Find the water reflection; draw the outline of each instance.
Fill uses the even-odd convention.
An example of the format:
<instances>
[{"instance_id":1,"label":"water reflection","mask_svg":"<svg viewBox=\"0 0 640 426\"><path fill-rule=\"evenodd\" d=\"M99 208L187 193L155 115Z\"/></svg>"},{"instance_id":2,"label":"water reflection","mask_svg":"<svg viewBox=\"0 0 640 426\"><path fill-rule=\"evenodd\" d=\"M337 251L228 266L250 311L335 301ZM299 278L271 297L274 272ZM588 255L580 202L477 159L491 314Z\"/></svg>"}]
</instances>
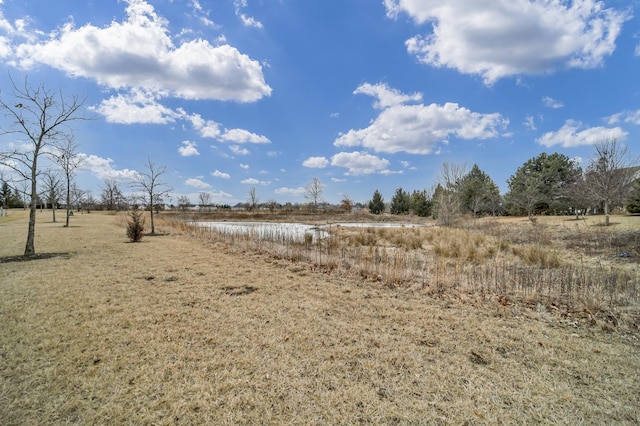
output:
<instances>
[{"instance_id":1,"label":"water reflection","mask_svg":"<svg viewBox=\"0 0 640 426\"><path fill-rule=\"evenodd\" d=\"M331 235L325 230L334 227L382 228L422 227L424 225L412 224L384 223L335 223L319 226L300 223L249 222L193 222L194 225L205 228L228 235L248 235L264 240L288 242L303 242L311 240L314 243Z\"/></svg>"}]
</instances>

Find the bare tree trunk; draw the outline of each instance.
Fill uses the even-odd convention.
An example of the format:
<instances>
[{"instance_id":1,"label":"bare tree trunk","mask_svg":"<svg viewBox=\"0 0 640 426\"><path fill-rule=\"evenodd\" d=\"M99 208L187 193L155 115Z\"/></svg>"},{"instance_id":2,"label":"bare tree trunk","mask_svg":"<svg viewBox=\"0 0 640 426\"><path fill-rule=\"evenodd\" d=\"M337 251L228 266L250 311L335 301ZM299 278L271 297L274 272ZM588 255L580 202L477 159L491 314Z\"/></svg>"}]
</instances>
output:
<instances>
[{"instance_id":1,"label":"bare tree trunk","mask_svg":"<svg viewBox=\"0 0 640 426\"><path fill-rule=\"evenodd\" d=\"M37 157L38 153L37 150L34 154L33 164L31 170L31 195L29 219L28 232L24 255L31 255L35 254L35 229L38 197L37 196Z\"/></svg>"}]
</instances>

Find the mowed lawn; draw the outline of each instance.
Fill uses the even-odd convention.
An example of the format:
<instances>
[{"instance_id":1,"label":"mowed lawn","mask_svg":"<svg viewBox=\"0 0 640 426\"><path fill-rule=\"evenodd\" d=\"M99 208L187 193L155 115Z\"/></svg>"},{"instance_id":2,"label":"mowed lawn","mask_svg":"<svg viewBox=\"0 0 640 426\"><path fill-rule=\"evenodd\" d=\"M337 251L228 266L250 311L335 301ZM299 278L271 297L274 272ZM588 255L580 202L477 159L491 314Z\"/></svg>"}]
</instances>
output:
<instances>
[{"instance_id":1,"label":"mowed lawn","mask_svg":"<svg viewBox=\"0 0 640 426\"><path fill-rule=\"evenodd\" d=\"M640 341L637 334L603 330L599 325L562 321L551 312L477 301L452 294L435 299L418 290L386 287L376 282L351 279L315 271L307 265L238 250L222 243L207 243L161 225L160 236L146 236L141 243L127 243L124 217L97 212L73 216L70 228L63 228L63 212L53 224L50 212L39 212L35 244L37 253L57 254L49 258L21 261L9 258L21 254L26 240L27 216L23 210L12 210L0 222L0 425L45 424L537 424L640 424Z\"/></svg>"}]
</instances>

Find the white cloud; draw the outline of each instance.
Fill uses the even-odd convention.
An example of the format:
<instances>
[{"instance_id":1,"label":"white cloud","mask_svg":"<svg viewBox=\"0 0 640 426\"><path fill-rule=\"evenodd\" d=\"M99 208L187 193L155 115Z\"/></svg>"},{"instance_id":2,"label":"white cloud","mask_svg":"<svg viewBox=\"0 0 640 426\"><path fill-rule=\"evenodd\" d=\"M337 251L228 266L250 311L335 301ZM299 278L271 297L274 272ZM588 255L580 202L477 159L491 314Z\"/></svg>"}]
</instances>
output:
<instances>
[{"instance_id":1,"label":"white cloud","mask_svg":"<svg viewBox=\"0 0 640 426\"><path fill-rule=\"evenodd\" d=\"M241 163L240 166L242 169L247 170L251 167L250 166L246 164Z\"/></svg>"},{"instance_id":2,"label":"white cloud","mask_svg":"<svg viewBox=\"0 0 640 426\"><path fill-rule=\"evenodd\" d=\"M243 129L225 129L225 132L221 135L219 139L226 142L245 143L253 143L255 144L270 143L270 141L267 137L253 133Z\"/></svg>"},{"instance_id":3,"label":"white cloud","mask_svg":"<svg viewBox=\"0 0 640 426\"><path fill-rule=\"evenodd\" d=\"M114 169L112 165L113 161L111 158L104 158L94 155L88 155L80 152L77 156L81 161L80 169L83 170L88 171L98 178L104 180L108 179L123 180L135 180L139 177L139 173L135 170L123 169L120 170Z\"/></svg>"},{"instance_id":4,"label":"white cloud","mask_svg":"<svg viewBox=\"0 0 640 426\"><path fill-rule=\"evenodd\" d=\"M194 178L190 178L185 181L186 185L194 188L203 189L209 188L212 186L200 179Z\"/></svg>"},{"instance_id":5,"label":"white cloud","mask_svg":"<svg viewBox=\"0 0 640 426\"><path fill-rule=\"evenodd\" d=\"M612 128L598 127L591 127L580 130L584 125L580 122L572 120L567 120L561 129L554 132L548 132L535 141L539 144L548 147L559 145L566 148L589 145L593 145L599 142L612 139L621 140L626 139L628 133L623 130L619 127Z\"/></svg>"},{"instance_id":6,"label":"white cloud","mask_svg":"<svg viewBox=\"0 0 640 426\"><path fill-rule=\"evenodd\" d=\"M250 178L243 180L239 183L245 184L256 185L260 185L265 186L270 184L272 182L266 181L261 181L254 178Z\"/></svg>"},{"instance_id":7,"label":"white cloud","mask_svg":"<svg viewBox=\"0 0 640 426\"><path fill-rule=\"evenodd\" d=\"M560 101L558 101L550 97L546 96L545 95L542 99L543 105L549 108L556 109L562 108L564 107L564 103Z\"/></svg>"},{"instance_id":8,"label":"white cloud","mask_svg":"<svg viewBox=\"0 0 640 426\"><path fill-rule=\"evenodd\" d=\"M367 153L365 152L342 152L334 155L331 159L331 165L340 167L347 168L349 175L367 175L382 171L389 165L389 161Z\"/></svg>"},{"instance_id":9,"label":"white cloud","mask_svg":"<svg viewBox=\"0 0 640 426\"><path fill-rule=\"evenodd\" d=\"M250 151L248 149L240 147L241 146L235 145L233 145L228 148L235 154L244 156L250 154Z\"/></svg>"},{"instance_id":10,"label":"white cloud","mask_svg":"<svg viewBox=\"0 0 640 426\"><path fill-rule=\"evenodd\" d=\"M122 22L113 21L109 26L100 28L87 24L77 29L71 21L38 42L26 42L16 46L14 64L27 70L39 63L61 70L70 75L94 80L107 87L117 89L139 88L145 91L160 91L170 96L186 99L208 99L253 102L271 94L271 89L265 82L261 65L228 44L213 46L206 40L200 39L189 40L177 46L172 41L167 20L157 15L152 5L143 0L126 0L126 19Z\"/></svg>"},{"instance_id":11,"label":"white cloud","mask_svg":"<svg viewBox=\"0 0 640 426\"><path fill-rule=\"evenodd\" d=\"M199 151L197 149L197 144L194 142L187 141L183 141L182 144L183 146L179 147L178 150L181 156L187 157L190 156L196 156L200 155Z\"/></svg>"},{"instance_id":12,"label":"white cloud","mask_svg":"<svg viewBox=\"0 0 640 426\"><path fill-rule=\"evenodd\" d=\"M608 124L612 125L620 122L621 121L637 125L640 125L640 109L638 110L625 111L617 113L605 118Z\"/></svg>"},{"instance_id":13,"label":"white cloud","mask_svg":"<svg viewBox=\"0 0 640 426\"><path fill-rule=\"evenodd\" d=\"M499 1L451 0L444 2L409 0L384 0L388 16L395 19L401 11L407 13L417 25L429 24L432 31L424 35L417 35L406 41L408 52L417 56L420 61L431 66L453 68L464 74L480 75L488 86L503 77L550 72L562 67L590 68L598 66L615 50L615 43L624 22L630 18L630 12L606 8L603 2L590 0L521 0Z\"/></svg>"},{"instance_id":14,"label":"white cloud","mask_svg":"<svg viewBox=\"0 0 640 426\"><path fill-rule=\"evenodd\" d=\"M305 167L312 168L324 168L328 166L329 162L325 157L311 157L307 159L301 164Z\"/></svg>"},{"instance_id":15,"label":"white cloud","mask_svg":"<svg viewBox=\"0 0 640 426\"><path fill-rule=\"evenodd\" d=\"M306 194L307 192L306 188L302 187L294 188L282 187L274 190L274 193L278 195L284 195L301 196Z\"/></svg>"},{"instance_id":16,"label":"white cloud","mask_svg":"<svg viewBox=\"0 0 640 426\"><path fill-rule=\"evenodd\" d=\"M157 95L150 92L135 89L126 94L118 94L102 101L97 107L90 107L90 109L102 114L108 122L123 124L145 123L164 124L174 121L181 116L171 109L164 106L157 101Z\"/></svg>"},{"instance_id":17,"label":"white cloud","mask_svg":"<svg viewBox=\"0 0 640 426\"><path fill-rule=\"evenodd\" d=\"M216 170L210 174L213 176L219 178L226 179L230 179L231 176L227 173L222 172L218 170Z\"/></svg>"},{"instance_id":18,"label":"white cloud","mask_svg":"<svg viewBox=\"0 0 640 426\"><path fill-rule=\"evenodd\" d=\"M236 16L240 19L244 26L252 27L261 29L263 27L262 23L258 21L254 18L247 15L242 12L243 9L247 8L247 0L234 0L235 12Z\"/></svg>"},{"instance_id":19,"label":"white cloud","mask_svg":"<svg viewBox=\"0 0 640 426\"><path fill-rule=\"evenodd\" d=\"M526 127L531 130L536 130L537 128L535 124L535 120L533 116L527 116L525 119L524 123L525 127Z\"/></svg>"},{"instance_id":20,"label":"white cloud","mask_svg":"<svg viewBox=\"0 0 640 426\"><path fill-rule=\"evenodd\" d=\"M422 105L405 105L402 101L419 99L419 94L406 95L390 90L384 85L362 85L354 93L367 93L378 98L375 104L379 107L386 106L367 128L349 131L341 135L334 141L334 145L350 147L361 146L372 149L377 152L385 152L389 153L404 152L416 154L428 154L435 151L436 145L440 142L445 142L451 137L466 139L486 139L500 136L500 131L506 128L509 121L498 113L484 114L471 111L454 103Z\"/></svg>"},{"instance_id":21,"label":"white cloud","mask_svg":"<svg viewBox=\"0 0 640 426\"><path fill-rule=\"evenodd\" d=\"M371 96L378 99L374 104L375 109L383 109L388 107L402 104L408 102L418 102L422 100L422 94L416 93L409 95L402 93L396 89L391 88L385 84L377 84L373 85L369 83L365 83L358 87L353 93L356 94L363 94Z\"/></svg>"}]
</instances>

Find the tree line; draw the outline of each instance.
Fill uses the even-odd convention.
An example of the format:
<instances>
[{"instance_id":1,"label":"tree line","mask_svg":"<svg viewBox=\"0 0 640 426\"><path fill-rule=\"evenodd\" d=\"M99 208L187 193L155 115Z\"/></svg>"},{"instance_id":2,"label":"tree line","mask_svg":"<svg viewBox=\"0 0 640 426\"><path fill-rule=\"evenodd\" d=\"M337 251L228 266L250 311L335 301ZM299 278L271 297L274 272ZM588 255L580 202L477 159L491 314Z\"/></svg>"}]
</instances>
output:
<instances>
[{"instance_id":1,"label":"tree line","mask_svg":"<svg viewBox=\"0 0 640 426\"><path fill-rule=\"evenodd\" d=\"M424 217L432 216L447 226L462 215L526 215L530 217L540 214L585 214L589 211L605 214L605 224L609 225L609 215L613 209L625 207L629 213L640 213L640 167L630 156L626 147L615 140L606 140L594 145L594 154L584 170L576 160L559 153L543 153L526 161L507 181L509 190L502 197L498 187L488 174L481 170L476 163L468 172L465 166L448 163L443 164L436 185L429 190L414 191L410 194L401 188L397 189L388 205L384 201L382 194L376 189L368 205L370 213L379 214L388 210L391 214L413 214Z\"/></svg>"}]
</instances>

